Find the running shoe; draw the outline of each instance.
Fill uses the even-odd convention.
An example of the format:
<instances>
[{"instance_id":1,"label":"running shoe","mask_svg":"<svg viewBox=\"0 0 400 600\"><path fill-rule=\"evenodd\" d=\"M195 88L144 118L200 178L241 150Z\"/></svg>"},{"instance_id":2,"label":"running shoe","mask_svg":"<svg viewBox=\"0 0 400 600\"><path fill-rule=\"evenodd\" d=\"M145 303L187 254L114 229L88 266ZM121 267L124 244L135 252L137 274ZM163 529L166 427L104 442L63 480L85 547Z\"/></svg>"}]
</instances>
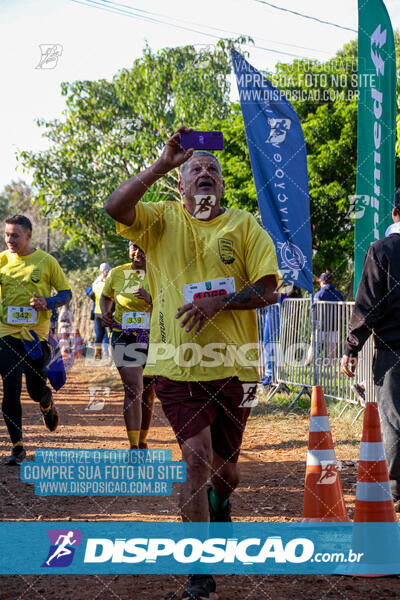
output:
<instances>
[{"instance_id":1,"label":"running shoe","mask_svg":"<svg viewBox=\"0 0 400 600\"><path fill-rule=\"evenodd\" d=\"M267 375L261 378L261 382L263 386L269 386L271 384L272 380L272 376L268 375L267 377Z\"/></svg>"},{"instance_id":2,"label":"running shoe","mask_svg":"<svg viewBox=\"0 0 400 600\"><path fill-rule=\"evenodd\" d=\"M52 432L56 430L58 426L59 422L59 415L54 403L52 399L50 406L48 408L44 408L40 406L44 422L48 430Z\"/></svg>"},{"instance_id":3,"label":"running shoe","mask_svg":"<svg viewBox=\"0 0 400 600\"><path fill-rule=\"evenodd\" d=\"M6 458L5 463L7 465L11 466L18 465L24 460L26 456L26 452L23 446L19 445L12 447L12 451L10 456Z\"/></svg>"},{"instance_id":4,"label":"running shoe","mask_svg":"<svg viewBox=\"0 0 400 600\"><path fill-rule=\"evenodd\" d=\"M191 600L217 600L216 587L215 581L211 575L197 574L189 575L187 585L185 590L182 594L181 598Z\"/></svg>"},{"instance_id":5,"label":"running shoe","mask_svg":"<svg viewBox=\"0 0 400 600\"><path fill-rule=\"evenodd\" d=\"M208 482L207 487L207 492L209 508L210 522L232 522L231 515L231 505L229 499L224 507L216 511L212 508L210 500L210 495L212 488L212 484Z\"/></svg>"},{"instance_id":6,"label":"running shoe","mask_svg":"<svg viewBox=\"0 0 400 600\"><path fill-rule=\"evenodd\" d=\"M365 402L365 393L366 391L364 386L358 383L356 383L351 386L351 388L353 392L357 398L361 403Z\"/></svg>"}]
</instances>

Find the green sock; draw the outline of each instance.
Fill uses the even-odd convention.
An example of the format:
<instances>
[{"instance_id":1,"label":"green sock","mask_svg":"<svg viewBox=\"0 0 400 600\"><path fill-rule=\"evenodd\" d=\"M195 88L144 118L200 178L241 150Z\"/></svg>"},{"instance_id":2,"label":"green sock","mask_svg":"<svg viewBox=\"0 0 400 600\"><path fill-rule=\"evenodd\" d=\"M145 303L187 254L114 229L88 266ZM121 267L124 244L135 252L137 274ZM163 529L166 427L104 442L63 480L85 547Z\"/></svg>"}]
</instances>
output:
<instances>
[{"instance_id":1,"label":"green sock","mask_svg":"<svg viewBox=\"0 0 400 600\"><path fill-rule=\"evenodd\" d=\"M214 490L212 488L209 495L210 500L211 508L216 512L223 508L227 505L228 501L228 498L222 498L216 494Z\"/></svg>"}]
</instances>

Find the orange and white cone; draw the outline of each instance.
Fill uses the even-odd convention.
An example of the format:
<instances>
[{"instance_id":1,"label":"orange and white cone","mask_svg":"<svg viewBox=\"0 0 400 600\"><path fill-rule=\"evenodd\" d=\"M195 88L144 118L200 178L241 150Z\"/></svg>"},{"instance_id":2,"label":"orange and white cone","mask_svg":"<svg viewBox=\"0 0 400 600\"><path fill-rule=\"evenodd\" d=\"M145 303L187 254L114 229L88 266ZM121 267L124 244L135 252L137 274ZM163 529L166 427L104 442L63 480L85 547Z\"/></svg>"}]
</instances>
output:
<instances>
[{"instance_id":1,"label":"orange and white cone","mask_svg":"<svg viewBox=\"0 0 400 600\"><path fill-rule=\"evenodd\" d=\"M361 444L356 495L354 522L396 522L396 515L392 496L390 491L388 469L383 447L378 407L376 402L367 402L365 408L362 439Z\"/></svg>"},{"instance_id":2,"label":"orange and white cone","mask_svg":"<svg viewBox=\"0 0 400 600\"><path fill-rule=\"evenodd\" d=\"M345 505L340 477L332 439L323 391L321 386L314 386L312 390L310 425L305 482L303 514L302 522L345 522L349 521Z\"/></svg>"},{"instance_id":3,"label":"orange and white cone","mask_svg":"<svg viewBox=\"0 0 400 600\"><path fill-rule=\"evenodd\" d=\"M83 342L83 340L81 336L78 328L76 328L76 330L74 340L74 358L77 359L82 357L84 347Z\"/></svg>"},{"instance_id":4,"label":"orange and white cone","mask_svg":"<svg viewBox=\"0 0 400 600\"><path fill-rule=\"evenodd\" d=\"M355 506L354 523L396 522L396 515L390 490L388 469L383 447L378 407L376 402L366 402L365 408L362 439L361 443ZM373 541L371 541L371 530L359 525L353 532L352 548L363 553ZM389 567L389 572L397 573L397 565L389 564L382 555L382 563L370 564L366 565L366 570L370 573L349 573L355 576L372 577L381 577L385 574L374 574L378 571ZM392 548L399 548L399 539L388 538L388 546L385 556L393 556Z\"/></svg>"}]
</instances>

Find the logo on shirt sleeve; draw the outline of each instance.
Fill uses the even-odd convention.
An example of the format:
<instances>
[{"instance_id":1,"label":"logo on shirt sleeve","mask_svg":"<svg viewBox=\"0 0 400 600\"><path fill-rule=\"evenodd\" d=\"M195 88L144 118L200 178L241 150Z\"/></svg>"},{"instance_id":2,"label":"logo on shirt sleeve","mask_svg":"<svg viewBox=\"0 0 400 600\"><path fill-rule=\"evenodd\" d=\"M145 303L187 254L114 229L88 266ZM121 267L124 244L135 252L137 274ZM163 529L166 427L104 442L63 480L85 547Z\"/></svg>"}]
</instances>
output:
<instances>
[{"instance_id":1,"label":"logo on shirt sleeve","mask_svg":"<svg viewBox=\"0 0 400 600\"><path fill-rule=\"evenodd\" d=\"M35 283L37 283L40 281L41 275L41 271L39 267L35 267L32 272L31 275L31 281Z\"/></svg>"},{"instance_id":2,"label":"logo on shirt sleeve","mask_svg":"<svg viewBox=\"0 0 400 600\"><path fill-rule=\"evenodd\" d=\"M235 259L233 242L226 238L219 238L218 243L219 254L220 258L224 264L229 264L233 263Z\"/></svg>"}]
</instances>

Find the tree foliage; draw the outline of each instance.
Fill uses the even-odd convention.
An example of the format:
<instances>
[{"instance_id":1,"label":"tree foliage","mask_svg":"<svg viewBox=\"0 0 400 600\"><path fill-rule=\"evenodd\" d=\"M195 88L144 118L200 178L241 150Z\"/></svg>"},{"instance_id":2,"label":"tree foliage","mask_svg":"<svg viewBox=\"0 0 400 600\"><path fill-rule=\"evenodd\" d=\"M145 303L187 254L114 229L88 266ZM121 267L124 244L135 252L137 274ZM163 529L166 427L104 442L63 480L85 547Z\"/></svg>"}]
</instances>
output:
<instances>
[{"instance_id":1,"label":"tree foliage","mask_svg":"<svg viewBox=\"0 0 400 600\"><path fill-rule=\"evenodd\" d=\"M66 101L63 120L46 121L38 119L38 124L45 129L44 135L53 143L50 149L43 152L21 152L21 161L25 167L34 169L34 184L38 191L38 199L50 219L69 235L72 243L78 243L96 251L103 247L105 238L112 247L122 250L121 238L115 234L114 224L104 211L104 200L120 183L156 159L168 138L184 122L196 127L201 120L223 120L229 112L229 85L227 77L230 70L228 43L221 41L212 49L205 49L200 53L192 46L165 49L155 54L146 46L141 58L134 61L131 69L123 69L110 81L80 81L62 84L62 93ZM164 192L176 195L176 173L159 183Z\"/></svg>"},{"instance_id":2,"label":"tree foliage","mask_svg":"<svg viewBox=\"0 0 400 600\"><path fill-rule=\"evenodd\" d=\"M52 223L68 237L68 243L107 256L111 263L126 255L126 242L115 233L114 223L104 212L104 200L123 181L151 163L157 158L167 138L182 124L201 129L218 129L224 133L225 149L219 155L226 184L225 201L227 205L246 209L258 215L257 200L250 164L240 106L230 101L229 75L231 71L230 49L249 39L219 41L216 46L199 51L194 47L167 48L157 53L146 47L141 58L135 60L131 68L119 71L112 80L82 81L62 84L66 104L62 120L37 122L52 144L49 150L37 153L22 152L20 158L25 167L33 169L38 202ZM357 142L357 42L352 41L325 63L297 60L289 64L279 63L273 73L265 72L277 87L286 91L301 121L307 146L314 261L314 273L318 274L330 266L339 285L351 297L352 282L353 232L351 197L355 194ZM177 198L177 173L172 173L147 192L144 200L157 200L164 194ZM397 56L399 60L399 35L395 33ZM399 176L400 161L396 161L396 171Z\"/></svg>"}]
</instances>

